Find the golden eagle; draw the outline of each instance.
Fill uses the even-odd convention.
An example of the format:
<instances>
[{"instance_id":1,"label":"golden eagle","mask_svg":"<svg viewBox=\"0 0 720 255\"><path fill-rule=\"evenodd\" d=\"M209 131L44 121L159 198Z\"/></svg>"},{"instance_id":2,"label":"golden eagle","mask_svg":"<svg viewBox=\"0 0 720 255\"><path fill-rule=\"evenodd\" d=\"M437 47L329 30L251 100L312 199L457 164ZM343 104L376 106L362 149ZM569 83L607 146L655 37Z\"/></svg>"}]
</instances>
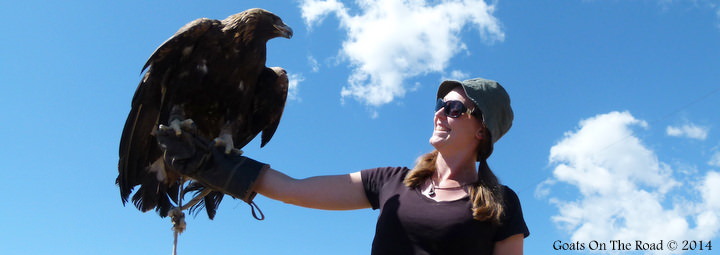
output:
<instances>
[{"instance_id":1,"label":"golden eagle","mask_svg":"<svg viewBox=\"0 0 720 255\"><path fill-rule=\"evenodd\" d=\"M193 121L199 135L208 138L215 138L226 145L226 151L235 148L241 148L251 141L258 133L262 132L261 146L265 145L272 137L278 125L285 103L288 86L287 73L281 68L266 68L266 44L268 40L278 37L292 38L293 31L277 15L262 9L250 9L221 20L203 18L192 21L181 28L152 54L142 69L145 73L133 97L130 111L123 130L119 150L118 176L116 180L123 204L126 204L135 186L141 185L132 197L133 204L140 210L144 212L154 209L164 218L172 208L179 206L183 184L188 180L172 169L162 160L162 152L153 134L161 123L181 132L180 126L187 125L189 119ZM221 192L212 192L204 198L204 205L210 219L214 217L216 209L223 196Z\"/></svg>"}]
</instances>

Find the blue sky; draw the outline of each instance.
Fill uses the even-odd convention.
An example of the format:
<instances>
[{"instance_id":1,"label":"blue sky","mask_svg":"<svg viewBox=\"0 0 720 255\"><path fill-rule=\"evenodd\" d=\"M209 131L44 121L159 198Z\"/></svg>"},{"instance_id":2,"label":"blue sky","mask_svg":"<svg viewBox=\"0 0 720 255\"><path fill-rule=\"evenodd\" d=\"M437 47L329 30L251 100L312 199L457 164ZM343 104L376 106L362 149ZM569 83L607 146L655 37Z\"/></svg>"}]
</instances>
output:
<instances>
[{"instance_id":1,"label":"blue sky","mask_svg":"<svg viewBox=\"0 0 720 255\"><path fill-rule=\"evenodd\" d=\"M290 72L293 88L280 125L272 141L262 150L256 140L244 148L246 154L296 178L347 173L380 166L411 166L416 157L431 150L428 141L431 132L435 90L442 80L481 77L497 80L509 91L515 113L513 128L499 141L489 163L499 177L519 195L531 234L525 241L525 254L575 254L553 249L553 242L626 241L713 240L720 250L720 71L720 2L713 0L681 1L458 1L152 1L79 1L65 3L30 0L3 3L0 48L1 120L2 164L0 192L8 196L0 207L0 254L169 254L172 242L171 223L152 212L142 213L130 205L123 207L115 181L119 138L144 62L154 49L184 24L199 17L220 18L258 6L276 13L296 31L293 39L273 39L268 45L268 66L282 66ZM188 220L188 228L179 240L179 254L369 254L378 211L323 211L297 207L260 197L256 200L268 218L260 223L251 217L247 204L227 198L212 222L202 214Z\"/></svg>"}]
</instances>

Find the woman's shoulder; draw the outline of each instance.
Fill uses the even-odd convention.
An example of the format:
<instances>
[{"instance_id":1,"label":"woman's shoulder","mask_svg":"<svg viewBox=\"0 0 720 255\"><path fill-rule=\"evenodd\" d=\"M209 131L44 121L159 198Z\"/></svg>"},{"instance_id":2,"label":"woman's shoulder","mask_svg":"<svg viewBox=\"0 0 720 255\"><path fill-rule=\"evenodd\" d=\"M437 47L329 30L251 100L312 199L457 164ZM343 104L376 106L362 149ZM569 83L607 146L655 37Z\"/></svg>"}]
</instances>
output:
<instances>
[{"instance_id":1,"label":"woman's shoulder","mask_svg":"<svg viewBox=\"0 0 720 255\"><path fill-rule=\"evenodd\" d=\"M517 194L516 193L513 189L506 185L502 184L501 183L500 187L503 191L503 194L506 195L512 196L516 198L517 198Z\"/></svg>"},{"instance_id":2,"label":"woman's shoulder","mask_svg":"<svg viewBox=\"0 0 720 255\"><path fill-rule=\"evenodd\" d=\"M384 180L395 179L404 179L405 175L409 172L410 168L399 166L397 167L381 167L366 169L361 171L363 178L368 177L368 179L380 179Z\"/></svg>"},{"instance_id":3,"label":"woman's shoulder","mask_svg":"<svg viewBox=\"0 0 720 255\"><path fill-rule=\"evenodd\" d=\"M373 209L377 209L380 208L381 202L381 194L386 193L391 190L395 190L402 185L402 181L409 170L407 167L379 167L363 170L361 172L361 176L364 189L370 203Z\"/></svg>"},{"instance_id":4,"label":"woman's shoulder","mask_svg":"<svg viewBox=\"0 0 720 255\"><path fill-rule=\"evenodd\" d=\"M506 206L519 206L520 203L519 198L517 194L513 189L508 186L504 185L500 185L501 190L502 188L503 199L505 202Z\"/></svg>"},{"instance_id":5,"label":"woman's shoulder","mask_svg":"<svg viewBox=\"0 0 720 255\"><path fill-rule=\"evenodd\" d=\"M525 238L529 235L529 231L524 219L522 208L519 198L516 193L513 189L505 185L500 185L503 190L503 202L505 209L502 221L503 222L502 233L497 240L501 240L511 235L521 233L522 233Z\"/></svg>"}]
</instances>

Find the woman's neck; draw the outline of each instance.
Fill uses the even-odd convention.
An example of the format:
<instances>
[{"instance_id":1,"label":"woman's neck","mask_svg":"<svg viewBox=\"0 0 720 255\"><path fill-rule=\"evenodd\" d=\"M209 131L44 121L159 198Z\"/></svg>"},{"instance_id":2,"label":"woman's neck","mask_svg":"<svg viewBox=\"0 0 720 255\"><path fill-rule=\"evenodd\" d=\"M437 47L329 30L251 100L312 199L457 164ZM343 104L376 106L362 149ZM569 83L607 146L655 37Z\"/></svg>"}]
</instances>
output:
<instances>
[{"instance_id":1,"label":"woman's neck","mask_svg":"<svg viewBox=\"0 0 720 255\"><path fill-rule=\"evenodd\" d=\"M450 186L453 184L462 185L474 182L477 180L477 169L474 155L461 155L449 156L438 153L436 161L436 172L433 177L438 185L445 183L449 184L440 186Z\"/></svg>"}]
</instances>

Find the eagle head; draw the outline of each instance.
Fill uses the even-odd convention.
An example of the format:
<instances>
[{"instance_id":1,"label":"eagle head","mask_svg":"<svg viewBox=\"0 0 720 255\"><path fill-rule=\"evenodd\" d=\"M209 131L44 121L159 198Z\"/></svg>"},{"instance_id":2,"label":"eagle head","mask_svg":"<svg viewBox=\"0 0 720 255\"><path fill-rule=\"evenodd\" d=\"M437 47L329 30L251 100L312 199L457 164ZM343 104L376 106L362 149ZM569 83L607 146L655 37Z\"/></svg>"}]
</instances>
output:
<instances>
[{"instance_id":1,"label":"eagle head","mask_svg":"<svg viewBox=\"0 0 720 255\"><path fill-rule=\"evenodd\" d=\"M293 30L283 22L281 18L274 14L266 10L258 8L253 8L231 16L222 21L225 25L225 30L234 30L237 36L242 38L242 40L247 42L255 40L264 42L277 37L282 37L290 39L293 35Z\"/></svg>"}]
</instances>

